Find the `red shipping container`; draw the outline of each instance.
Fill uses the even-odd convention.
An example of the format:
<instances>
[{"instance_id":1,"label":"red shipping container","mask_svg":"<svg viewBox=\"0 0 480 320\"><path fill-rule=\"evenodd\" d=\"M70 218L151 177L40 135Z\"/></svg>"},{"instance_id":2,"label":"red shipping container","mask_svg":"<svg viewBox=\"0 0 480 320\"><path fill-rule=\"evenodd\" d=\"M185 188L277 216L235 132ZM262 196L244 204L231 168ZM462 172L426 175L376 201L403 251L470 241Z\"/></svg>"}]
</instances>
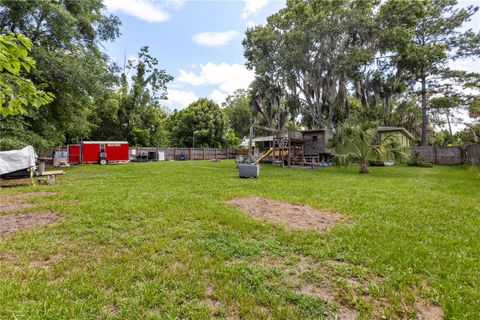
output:
<instances>
[{"instance_id":1,"label":"red shipping container","mask_svg":"<svg viewBox=\"0 0 480 320\"><path fill-rule=\"evenodd\" d=\"M125 162L129 161L129 147L128 142L124 141L85 141L79 144L68 145L69 159L69 163L73 164L80 163L97 163L104 164L108 163Z\"/></svg>"}]
</instances>

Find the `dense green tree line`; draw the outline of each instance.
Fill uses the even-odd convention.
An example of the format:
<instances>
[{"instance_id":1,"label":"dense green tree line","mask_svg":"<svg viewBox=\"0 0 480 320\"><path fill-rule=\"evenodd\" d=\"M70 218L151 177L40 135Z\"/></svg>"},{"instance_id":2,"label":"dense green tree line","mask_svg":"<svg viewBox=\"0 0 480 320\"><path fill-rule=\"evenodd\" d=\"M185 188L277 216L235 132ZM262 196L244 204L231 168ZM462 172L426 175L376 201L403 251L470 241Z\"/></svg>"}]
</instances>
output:
<instances>
[{"instance_id":1,"label":"dense green tree line","mask_svg":"<svg viewBox=\"0 0 480 320\"><path fill-rule=\"evenodd\" d=\"M49 152L53 146L85 140L128 140L131 144L147 146L191 146L193 129L197 137L197 146L231 146L239 144L239 140L227 126L226 117L217 105L210 101L201 100L184 110L168 115L161 103L167 98L167 84L174 78L160 68L158 60L149 53L148 47L141 48L137 58L128 62L123 71L101 50L103 42L115 40L119 35L120 20L115 15L106 16L103 11L104 6L101 0L77 1L73 0L57 1L48 0L28 1L0 0L0 29L2 33L0 61L1 109L0 150L22 147L32 143L39 154Z\"/></svg>"},{"instance_id":2,"label":"dense green tree line","mask_svg":"<svg viewBox=\"0 0 480 320\"><path fill-rule=\"evenodd\" d=\"M268 18L266 24L247 29L243 43L248 67L255 70L255 79L248 90L237 90L220 107L208 99L200 99L185 109L169 113L163 107L168 85L173 79L146 47L140 48L138 56L120 69L102 50L102 43L115 40L119 35L120 20L115 16L105 14L102 0L64 1L43 0L31 1L0 0L0 80L1 94L0 149L4 150L33 144L39 153L48 152L53 146L85 140L128 140L132 145L155 146L237 146L246 135L253 118L251 103L255 97L261 98L264 108L260 124L277 128L320 127L334 128L345 122L360 124L367 122L405 127L417 137L420 143L452 144L478 139L478 123L469 123L465 130L454 135L451 129L438 133L432 131L433 125L445 124L449 129L456 120L456 111L463 108L478 118L479 74L449 69L449 63L457 59L480 56L480 34L461 28L478 9L473 7L458 9L455 0L390 0L382 2L375 0L288 0L285 7Z\"/></svg>"},{"instance_id":3,"label":"dense green tree line","mask_svg":"<svg viewBox=\"0 0 480 320\"><path fill-rule=\"evenodd\" d=\"M96 125L90 120L97 106L107 103L114 90L115 78L107 57L100 51L100 42L114 40L119 34L120 21L114 16L106 16L102 14L103 5L101 1L94 0L80 1L24 1L2 0L0 4L0 27L2 33L11 32L22 34L31 40L31 57L36 63L36 67L26 77L32 82L56 96L49 104L39 109L27 108L28 114L1 118L1 148L17 147L23 143L33 143L40 152L48 149L49 147L89 136Z\"/></svg>"},{"instance_id":4,"label":"dense green tree line","mask_svg":"<svg viewBox=\"0 0 480 320\"><path fill-rule=\"evenodd\" d=\"M267 24L248 29L244 43L247 67L255 70L256 78L252 86L253 94L262 96L268 110L276 110L275 114L290 114L290 119L308 127L323 127L332 128L343 122L361 123L365 121L374 121L379 124L404 126L418 137L422 145L427 143L427 136L432 130L432 125L441 112L451 114L453 109L467 107L478 95L479 74L448 69L449 62L462 58L479 57L480 35L470 30L462 31L462 27L479 8L471 6L459 9L455 0L390 0L382 2L374 0L351 1L347 0L288 0L285 8L267 18ZM270 119L273 125L282 126L289 122Z\"/></svg>"}]
</instances>

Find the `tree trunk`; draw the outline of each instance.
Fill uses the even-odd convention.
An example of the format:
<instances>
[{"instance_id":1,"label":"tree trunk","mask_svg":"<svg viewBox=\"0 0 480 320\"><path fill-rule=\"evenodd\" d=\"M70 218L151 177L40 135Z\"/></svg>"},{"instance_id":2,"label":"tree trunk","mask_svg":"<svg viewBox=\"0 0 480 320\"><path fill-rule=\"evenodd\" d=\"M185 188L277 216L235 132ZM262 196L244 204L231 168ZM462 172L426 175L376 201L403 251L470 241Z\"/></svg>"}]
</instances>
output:
<instances>
[{"instance_id":1,"label":"tree trunk","mask_svg":"<svg viewBox=\"0 0 480 320\"><path fill-rule=\"evenodd\" d=\"M448 125L449 131L450 136L453 136L451 125L449 114L449 111L447 111L446 116Z\"/></svg>"},{"instance_id":2,"label":"tree trunk","mask_svg":"<svg viewBox=\"0 0 480 320\"><path fill-rule=\"evenodd\" d=\"M345 101L345 120L348 120L350 117L350 106L348 100L348 98L346 98Z\"/></svg>"},{"instance_id":3,"label":"tree trunk","mask_svg":"<svg viewBox=\"0 0 480 320\"><path fill-rule=\"evenodd\" d=\"M366 160L360 160L360 173L366 174L370 173L370 172L367 165Z\"/></svg>"},{"instance_id":4,"label":"tree trunk","mask_svg":"<svg viewBox=\"0 0 480 320\"><path fill-rule=\"evenodd\" d=\"M470 128L473 134L473 141L476 143L480 142L479 141L478 137L474 129L475 128L470 127L472 128Z\"/></svg>"},{"instance_id":5,"label":"tree trunk","mask_svg":"<svg viewBox=\"0 0 480 320\"><path fill-rule=\"evenodd\" d=\"M427 132L428 128L427 107L427 93L426 82L426 78L424 75L421 79L421 83L422 87L421 91L422 99L421 107L422 111L422 122L421 141L421 145L426 147L427 143Z\"/></svg>"}]
</instances>

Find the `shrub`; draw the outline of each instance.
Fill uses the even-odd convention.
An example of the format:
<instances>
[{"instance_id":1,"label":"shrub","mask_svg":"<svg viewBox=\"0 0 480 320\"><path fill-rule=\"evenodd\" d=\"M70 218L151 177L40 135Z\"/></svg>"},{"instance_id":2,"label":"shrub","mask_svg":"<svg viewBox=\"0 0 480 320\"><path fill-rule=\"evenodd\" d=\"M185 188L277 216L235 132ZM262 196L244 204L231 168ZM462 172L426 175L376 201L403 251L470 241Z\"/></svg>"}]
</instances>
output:
<instances>
[{"instance_id":1,"label":"shrub","mask_svg":"<svg viewBox=\"0 0 480 320\"><path fill-rule=\"evenodd\" d=\"M433 167L433 164L429 162L428 162L421 156L420 156L418 152L415 152L415 153L410 159L407 163L408 166L423 167Z\"/></svg>"}]
</instances>

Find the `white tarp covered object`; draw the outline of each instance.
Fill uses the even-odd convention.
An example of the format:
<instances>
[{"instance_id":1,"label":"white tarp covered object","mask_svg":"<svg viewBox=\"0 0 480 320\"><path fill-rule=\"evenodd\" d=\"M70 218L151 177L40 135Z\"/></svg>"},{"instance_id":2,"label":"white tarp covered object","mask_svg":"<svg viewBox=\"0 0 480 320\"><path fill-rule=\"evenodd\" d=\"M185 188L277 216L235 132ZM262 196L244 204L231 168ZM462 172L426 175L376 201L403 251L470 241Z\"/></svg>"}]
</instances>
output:
<instances>
[{"instance_id":1,"label":"white tarp covered object","mask_svg":"<svg viewBox=\"0 0 480 320\"><path fill-rule=\"evenodd\" d=\"M24 169L27 169L35 166L36 160L36 155L33 147L30 145L20 150L0 151L0 175L13 172Z\"/></svg>"}]
</instances>

